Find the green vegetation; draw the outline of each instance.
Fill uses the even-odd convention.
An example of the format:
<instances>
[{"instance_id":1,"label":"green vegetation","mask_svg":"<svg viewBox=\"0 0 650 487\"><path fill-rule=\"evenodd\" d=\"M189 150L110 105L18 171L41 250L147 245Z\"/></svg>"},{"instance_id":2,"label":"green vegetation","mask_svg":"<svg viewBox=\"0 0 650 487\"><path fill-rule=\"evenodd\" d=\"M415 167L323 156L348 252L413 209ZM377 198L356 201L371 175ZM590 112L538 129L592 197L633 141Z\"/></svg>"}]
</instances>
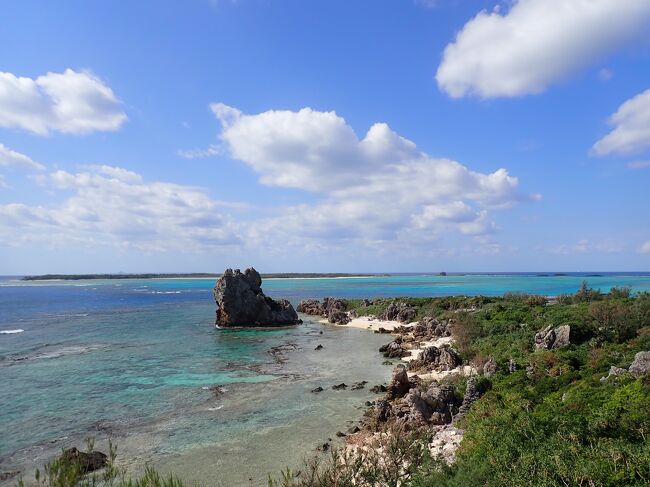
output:
<instances>
[{"instance_id":1,"label":"green vegetation","mask_svg":"<svg viewBox=\"0 0 650 487\"><path fill-rule=\"evenodd\" d=\"M45 465L42 471L36 469L35 476L37 484L46 487L182 487L186 485L179 479L172 475L164 477L154 469L147 465L143 474L136 478L127 478L125 470L118 468L115 464L117 449L113 444L109 444L108 464L99 474L84 474L83 470L78 463L68 461L62 456ZM88 453L93 450L94 443L92 439L86 439ZM21 478L17 487L24 487L25 483Z\"/></svg>"},{"instance_id":2,"label":"green vegetation","mask_svg":"<svg viewBox=\"0 0 650 487\"><path fill-rule=\"evenodd\" d=\"M448 467L427 455L424 439L404 437L383 450L381 459L366 454L363 467L335 455L325 465L309 466L300 476L286 477L271 485L284 487L367 486L375 485L424 487L445 486L640 486L650 484L650 375L635 377L627 372L604 379L612 366L627 369L638 351L650 350L650 293L632 296L628 288L615 288L606 294L592 289L585 283L576 294L559 297L557 304L547 304L544 297L510 293L501 298L479 297L374 299L371 304L356 300L347 301L348 309L355 309L360 314L381 314L391 302L402 302L417 309L417 317L432 316L450 321L463 358L479 367L490 358L495 358L500 371L489 379L489 390L458 423L466 431L454 465ZM555 350L534 350L534 333L548 326L571 326L571 345ZM382 471L378 466L394 465L398 458L411 467L402 470L399 479L394 475L351 477L356 470L375 472ZM455 379L461 391L463 379Z\"/></svg>"}]
</instances>

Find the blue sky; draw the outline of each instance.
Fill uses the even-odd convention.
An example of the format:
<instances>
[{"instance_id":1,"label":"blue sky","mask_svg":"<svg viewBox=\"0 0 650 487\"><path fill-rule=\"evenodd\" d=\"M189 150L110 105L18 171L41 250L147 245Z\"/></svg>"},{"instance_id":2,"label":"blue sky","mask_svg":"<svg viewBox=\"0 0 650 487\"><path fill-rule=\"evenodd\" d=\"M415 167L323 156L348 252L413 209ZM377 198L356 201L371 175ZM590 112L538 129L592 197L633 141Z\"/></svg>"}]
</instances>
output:
<instances>
[{"instance_id":1,"label":"blue sky","mask_svg":"<svg viewBox=\"0 0 650 487\"><path fill-rule=\"evenodd\" d=\"M579 271L650 270L650 5L646 0L394 1L215 0L115 2L9 0L3 3L0 30L0 274L63 272L212 271L254 265L264 271Z\"/></svg>"}]
</instances>

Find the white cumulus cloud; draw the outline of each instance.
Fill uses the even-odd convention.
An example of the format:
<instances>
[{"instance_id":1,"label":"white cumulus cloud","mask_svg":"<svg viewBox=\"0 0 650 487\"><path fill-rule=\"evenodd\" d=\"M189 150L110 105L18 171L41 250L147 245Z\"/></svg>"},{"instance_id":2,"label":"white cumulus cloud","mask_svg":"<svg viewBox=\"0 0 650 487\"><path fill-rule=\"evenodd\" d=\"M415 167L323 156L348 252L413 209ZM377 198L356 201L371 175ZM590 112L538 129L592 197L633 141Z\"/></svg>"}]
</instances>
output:
<instances>
[{"instance_id":1,"label":"white cumulus cloud","mask_svg":"<svg viewBox=\"0 0 650 487\"><path fill-rule=\"evenodd\" d=\"M650 240L645 242L641 245L641 246L639 250L642 253L646 253L650 254Z\"/></svg>"},{"instance_id":2,"label":"white cumulus cloud","mask_svg":"<svg viewBox=\"0 0 650 487\"><path fill-rule=\"evenodd\" d=\"M9 166L20 167L25 169L42 170L46 167L41 164L36 162L26 155L13 150L0 143L0 166Z\"/></svg>"},{"instance_id":3,"label":"white cumulus cloud","mask_svg":"<svg viewBox=\"0 0 650 487\"><path fill-rule=\"evenodd\" d=\"M49 244L93 246L104 245L148 251L191 251L235 244L239 242L232 223L221 211L220 203L210 198L202 189L165 182L144 182L141 176L126 169L109 166L89 166L87 170L75 173L59 170L48 175L41 183L54 189L72 191L72 195L52 206L31 206L20 203L0 204L0 243L15 245L30 242L40 242Z\"/></svg>"},{"instance_id":4,"label":"white cumulus cloud","mask_svg":"<svg viewBox=\"0 0 650 487\"><path fill-rule=\"evenodd\" d=\"M274 110L252 115L245 114L234 108L219 103L211 105L222 126L220 138L224 148L232 157L249 165L258 175L262 184L307 190L320 196L320 201L285 208L277 218L259 224L257 229L282 229L289 240L298 236L369 242L403 239L432 240L450 232L473 235L491 233L496 227L489 212L496 208L505 208L530 198L519 193L517 179L502 168L488 174L473 171L453 160L432 157L418 150L415 143L397 134L385 123L374 123L361 140L342 117L333 112L321 112L306 107L298 111Z\"/></svg>"},{"instance_id":5,"label":"white cumulus cloud","mask_svg":"<svg viewBox=\"0 0 650 487\"><path fill-rule=\"evenodd\" d=\"M47 135L52 132L72 134L86 134L98 131L113 131L118 129L127 118L121 103L112 90L97 77L86 71L79 72L67 68L63 73L50 72L35 79L27 77L20 77L8 72L0 72L0 126L21 129L40 135Z\"/></svg>"},{"instance_id":6,"label":"white cumulus cloud","mask_svg":"<svg viewBox=\"0 0 650 487\"><path fill-rule=\"evenodd\" d=\"M596 142L593 147L594 153L598 155L625 154L637 152L650 147L650 89L643 92L624 102L610 118L609 122L614 128L611 132Z\"/></svg>"},{"instance_id":7,"label":"white cumulus cloud","mask_svg":"<svg viewBox=\"0 0 650 487\"><path fill-rule=\"evenodd\" d=\"M470 95L477 95L483 98L519 96L540 93L550 85L563 79L634 39L647 30L650 19L650 2L646 0L513 0L512 6L505 13L496 8L493 12L482 11L464 25L453 42L446 46L436 77L439 87L454 98Z\"/></svg>"}]
</instances>

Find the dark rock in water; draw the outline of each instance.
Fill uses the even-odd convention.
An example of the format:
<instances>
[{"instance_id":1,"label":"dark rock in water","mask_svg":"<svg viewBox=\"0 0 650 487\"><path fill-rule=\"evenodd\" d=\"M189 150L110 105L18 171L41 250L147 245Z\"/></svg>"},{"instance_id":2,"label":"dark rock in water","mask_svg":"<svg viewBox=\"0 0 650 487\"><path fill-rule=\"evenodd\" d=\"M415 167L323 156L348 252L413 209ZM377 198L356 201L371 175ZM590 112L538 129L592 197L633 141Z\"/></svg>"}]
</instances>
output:
<instances>
[{"instance_id":1,"label":"dark rock in water","mask_svg":"<svg viewBox=\"0 0 650 487\"><path fill-rule=\"evenodd\" d=\"M347 436L346 433L340 432L342 431L337 431L336 434L337 437L345 437Z\"/></svg>"},{"instance_id":2,"label":"dark rock in water","mask_svg":"<svg viewBox=\"0 0 650 487\"><path fill-rule=\"evenodd\" d=\"M225 394L226 390L223 386L219 385L214 385L216 386L212 386L208 389L213 393L215 397L219 397Z\"/></svg>"},{"instance_id":3,"label":"dark rock in water","mask_svg":"<svg viewBox=\"0 0 650 487\"><path fill-rule=\"evenodd\" d=\"M322 350L324 347L323 346L319 344L319 346L318 344L315 348L315 350Z\"/></svg>"},{"instance_id":4,"label":"dark rock in water","mask_svg":"<svg viewBox=\"0 0 650 487\"><path fill-rule=\"evenodd\" d=\"M336 385L332 386L332 389L335 390L340 390L348 388L346 387L348 386L344 383L343 383Z\"/></svg>"},{"instance_id":5,"label":"dark rock in water","mask_svg":"<svg viewBox=\"0 0 650 487\"><path fill-rule=\"evenodd\" d=\"M100 469L106 466L108 461L107 457L104 453L97 451L93 451L88 453L80 451L73 447L63 451L61 458L62 461L68 464L77 466L80 472L84 474Z\"/></svg>"},{"instance_id":6,"label":"dark rock in water","mask_svg":"<svg viewBox=\"0 0 650 487\"><path fill-rule=\"evenodd\" d=\"M550 325L535 334L534 341L536 350L543 349L555 349L566 346L570 344L570 325L564 325L554 328Z\"/></svg>"},{"instance_id":7,"label":"dark rock in water","mask_svg":"<svg viewBox=\"0 0 650 487\"><path fill-rule=\"evenodd\" d=\"M409 380L405 366L400 364L393 371L391 382L387 389L387 395L388 399L391 399L403 397L410 389L414 385Z\"/></svg>"},{"instance_id":8,"label":"dark rock in water","mask_svg":"<svg viewBox=\"0 0 650 487\"><path fill-rule=\"evenodd\" d=\"M366 384L367 384L367 381L361 381L356 383L351 386L351 390L357 390L364 389Z\"/></svg>"},{"instance_id":9,"label":"dark rock in water","mask_svg":"<svg viewBox=\"0 0 650 487\"><path fill-rule=\"evenodd\" d=\"M262 327L295 325L301 323L296 312L291 304L286 300L275 300L264 295L261 288L261 278L258 272L253 268L249 268L243 273L237 270L227 269L217 282L214 289L214 296L218 307L217 311L216 324L221 327Z\"/></svg>"},{"instance_id":10,"label":"dark rock in water","mask_svg":"<svg viewBox=\"0 0 650 487\"><path fill-rule=\"evenodd\" d=\"M321 446L317 447L317 450L320 451L327 452L329 449L329 443L325 442L327 443L322 444Z\"/></svg>"},{"instance_id":11,"label":"dark rock in water","mask_svg":"<svg viewBox=\"0 0 650 487\"><path fill-rule=\"evenodd\" d=\"M641 351L636 354L634 360L629 368L629 372L636 377L640 377L650 372L650 351Z\"/></svg>"},{"instance_id":12,"label":"dark rock in water","mask_svg":"<svg viewBox=\"0 0 650 487\"><path fill-rule=\"evenodd\" d=\"M354 434L360 431L360 430L359 426L355 426L357 425L354 426L348 429L347 433L350 434Z\"/></svg>"},{"instance_id":13,"label":"dark rock in water","mask_svg":"<svg viewBox=\"0 0 650 487\"><path fill-rule=\"evenodd\" d=\"M324 389L320 386L316 388L312 390L311 389L311 393L319 393L323 391Z\"/></svg>"},{"instance_id":14,"label":"dark rock in water","mask_svg":"<svg viewBox=\"0 0 650 487\"><path fill-rule=\"evenodd\" d=\"M334 324L343 325L347 324L351 321L350 318L346 312L337 309L333 309L328 312L328 322Z\"/></svg>"},{"instance_id":15,"label":"dark rock in water","mask_svg":"<svg viewBox=\"0 0 650 487\"><path fill-rule=\"evenodd\" d=\"M383 354L384 357L389 358L401 358L409 355L411 353L404 349L398 341L394 341L390 343L379 348L379 352Z\"/></svg>"},{"instance_id":16,"label":"dark rock in water","mask_svg":"<svg viewBox=\"0 0 650 487\"><path fill-rule=\"evenodd\" d=\"M0 472L0 482L7 480L8 480L17 476L20 474L20 471L8 471L4 472Z\"/></svg>"},{"instance_id":17,"label":"dark rock in water","mask_svg":"<svg viewBox=\"0 0 650 487\"><path fill-rule=\"evenodd\" d=\"M385 385L381 384L373 386L370 390L370 392L377 394L387 392L387 388Z\"/></svg>"}]
</instances>

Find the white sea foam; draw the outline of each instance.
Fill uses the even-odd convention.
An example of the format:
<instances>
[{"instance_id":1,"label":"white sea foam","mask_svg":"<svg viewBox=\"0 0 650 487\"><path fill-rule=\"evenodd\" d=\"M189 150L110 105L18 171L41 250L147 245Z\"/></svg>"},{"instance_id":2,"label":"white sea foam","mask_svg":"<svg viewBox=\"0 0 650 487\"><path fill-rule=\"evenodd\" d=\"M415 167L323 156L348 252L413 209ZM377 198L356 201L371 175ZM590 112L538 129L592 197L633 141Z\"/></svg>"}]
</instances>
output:
<instances>
[{"instance_id":1,"label":"white sea foam","mask_svg":"<svg viewBox=\"0 0 650 487\"><path fill-rule=\"evenodd\" d=\"M15 334L24 332L24 330L22 329L13 329L11 330L0 330L0 334Z\"/></svg>"},{"instance_id":2,"label":"white sea foam","mask_svg":"<svg viewBox=\"0 0 650 487\"><path fill-rule=\"evenodd\" d=\"M212 407L206 409L209 411L217 411L223 408L224 407L222 404L221 406L216 407Z\"/></svg>"},{"instance_id":3,"label":"white sea foam","mask_svg":"<svg viewBox=\"0 0 650 487\"><path fill-rule=\"evenodd\" d=\"M179 294L182 292L180 291L152 291L151 294Z\"/></svg>"}]
</instances>

